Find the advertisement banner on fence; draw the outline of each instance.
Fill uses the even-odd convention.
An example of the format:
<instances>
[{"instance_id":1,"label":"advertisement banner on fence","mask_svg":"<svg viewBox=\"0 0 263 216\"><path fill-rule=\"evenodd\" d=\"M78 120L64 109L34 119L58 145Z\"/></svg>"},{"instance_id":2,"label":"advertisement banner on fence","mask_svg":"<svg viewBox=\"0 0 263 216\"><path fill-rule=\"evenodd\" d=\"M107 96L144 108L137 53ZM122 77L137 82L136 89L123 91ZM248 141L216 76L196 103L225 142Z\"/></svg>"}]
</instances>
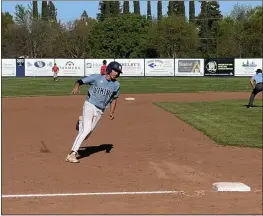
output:
<instances>
[{"instance_id":1,"label":"advertisement banner on fence","mask_svg":"<svg viewBox=\"0 0 263 216\"><path fill-rule=\"evenodd\" d=\"M114 61L114 59L85 59L85 76L87 76L93 74L100 74L100 69L103 64L103 60L106 60L107 64L106 62L107 66L110 62Z\"/></svg>"},{"instance_id":2,"label":"advertisement banner on fence","mask_svg":"<svg viewBox=\"0 0 263 216\"><path fill-rule=\"evenodd\" d=\"M16 59L2 59L1 62L2 76L16 76Z\"/></svg>"},{"instance_id":3,"label":"advertisement banner on fence","mask_svg":"<svg viewBox=\"0 0 263 216\"><path fill-rule=\"evenodd\" d=\"M53 76L52 68L54 64L54 59L25 59L25 76Z\"/></svg>"},{"instance_id":4,"label":"advertisement banner on fence","mask_svg":"<svg viewBox=\"0 0 263 216\"><path fill-rule=\"evenodd\" d=\"M249 59L235 59L235 76L252 76L256 74L255 72L258 68L261 69L262 69L262 63L263 59L261 58L253 58Z\"/></svg>"},{"instance_id":5,"label":"advertisement banner on fence","mask_svg":"<svg viewBox=\"0 0 263 216\"><path fill-rule=\"evenodd\" d=\"M145 76L174 76L174 59L145 59Z\"/></svg>"},{"instance_id":6,"label":"advertisement banner on fence","mask_svg":"<svg viewBox=\"0 0 263 216\"><path fill-rule=\"evenodd\" d=\"M55 59L55 62L59 68L59 71L58 76L84 76L84 70L85 72L84 66L85 60L83 59Z\"/></svg>"},{"instance_id":7,"label":"advertisement banner on fence","mask_svg":"<svg viewBox=\"0 0 263 216\"><path fill-rule=\"evenodd\" d=\"M204 59L175 59L175 76L203 76L204 74Z\"/></svg>"},{"instance_id":8,"label":"advertisement banner on fence","mask_svg":"<svg viewBox=\"0 0 263 216\"><path fill-rule=\"evenodd\" d=\"M25 59L23 58L20 58L16 59L16 76L19 77L24 77L25 75Z\"/></svg>"},{"instance_id":9,"label":"advertisement banner on fence","mask_svg":"<svg viewBox=\"0 0 263 216\"><path fill-rule=\"evenodd\" d=\"M219 59L215 58L211 58L209 59L205 59L204 75L207 76L234 76L234 59L232 58Z\"/></svg>"},{"instance_id":10,"label":"advertisement banner on fence","mask_svg":"<svg viewBox=\"0 0 263 216\"><path fill-rule=\"evenodd\" d=\"M115 59L115 61L119 62L122 66L123 74L122 72L121 76L144 76L144 59Z\"/></svg>"}]
</instances>

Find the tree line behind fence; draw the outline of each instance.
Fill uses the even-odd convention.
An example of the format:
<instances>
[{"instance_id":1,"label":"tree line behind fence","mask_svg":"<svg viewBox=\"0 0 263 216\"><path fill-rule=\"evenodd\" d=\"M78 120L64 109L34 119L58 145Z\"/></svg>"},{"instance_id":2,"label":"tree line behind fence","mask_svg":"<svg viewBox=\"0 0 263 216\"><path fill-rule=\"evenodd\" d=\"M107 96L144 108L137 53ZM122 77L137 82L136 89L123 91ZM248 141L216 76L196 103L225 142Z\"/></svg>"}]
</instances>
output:
<instances>
[{"instance_id":1,"label":"tree line behind fence","mask_svg":"<svg viewBox=\"0 0 263 216\"><path fill-rule=\"evenodd\" d=\"M31 58L153 58L262 58L262 6L254 7L240 5L236 4L229 15L223 17L218 1L202 1L200 5L201 9L199 14L195 14L195 1L169 1L167 10L167 14L162 14L163 9L162 1L147 1L147 15L141 15L140 1L134 1L134 8L132 13L130 9L130 1L100 1L100 8L95 19L88 16L88 2L82 2L87 5L87 9L80 14L80 18L66 23L61 22L57 16L57 10L53 1L42 1L42 7L39 13L37 2L34 1L26 7L22 5L16 5L14 17L7 12L2 12L2 58L16 58L20 56ZM152 4L157 4L157 17L152 16ZM185 14L185 4L189 4L189 14Z\"/></svg>"}]
</instances>

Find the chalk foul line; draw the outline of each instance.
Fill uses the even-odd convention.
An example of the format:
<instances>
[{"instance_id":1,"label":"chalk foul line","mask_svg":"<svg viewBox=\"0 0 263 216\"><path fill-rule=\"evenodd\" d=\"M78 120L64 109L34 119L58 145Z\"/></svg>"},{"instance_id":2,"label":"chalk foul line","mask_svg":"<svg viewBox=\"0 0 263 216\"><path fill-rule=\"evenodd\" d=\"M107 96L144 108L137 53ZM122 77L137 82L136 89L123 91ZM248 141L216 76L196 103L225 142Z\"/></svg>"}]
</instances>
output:
<instances>
[{"instance_id":1,"label":"chalk foul line","mask_svg":"<svg viewBox=\"0 0 263 216\"><path fill-rule=\"evenodd\" d=\"M22 194L6 195L2 195L2 198L16 198L35 197L50 197L67 196L95 196L114 195L138 195L143 194L147 195L152 194L184 194L184 191L144 191L141 192L98 192L80 193L66 193L48 194Z\"/></svg>"},{"instance_id":2,"label":"chalk foul line","mask_svg":"<svg viewBox=\"0 0 263 216\"><path fill-rule=\"evenodd\" d=\"M117 195L142 195L161 194L171 194L187 196L195 196L202 197L206 195L208 193L226 193L224 192L211 191L201 190L195 190L197 191L192 191L192 193L187 193L184 191L151 191L131 192L97 192L77 193L64 193L44 194L18 194L2 195L2 198L22 198L41 197L57 197L76 196L98 196ZM262 190L254 190L250 192L259 193L262 193ZM250 193L249 192L245 192L248 193Z\"/></svg>"}]
</instances>

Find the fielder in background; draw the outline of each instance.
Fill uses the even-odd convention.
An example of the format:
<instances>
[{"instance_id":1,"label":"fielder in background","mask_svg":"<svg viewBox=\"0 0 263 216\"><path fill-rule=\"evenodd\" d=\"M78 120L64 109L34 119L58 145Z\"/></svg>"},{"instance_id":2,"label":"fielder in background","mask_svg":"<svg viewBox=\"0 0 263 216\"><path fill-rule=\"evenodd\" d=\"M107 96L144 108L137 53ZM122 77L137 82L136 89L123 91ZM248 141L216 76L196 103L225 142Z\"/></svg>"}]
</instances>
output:
<instances>
[{"instance_id":1,"label":"fielder in background","mask_svg":"<svg viewBox=\"0 0 263 216\"><path fill-rule=\"evenodd\" d=\"M249 102L249 104L247 106L248 108L253 107L253 103L256 95L260 92L263 91L262 73L262 70L261 69L257 69L256 72L256 74L250 79L250 83L253 89L253 90L250 97ZM255 84L256 82L256 86Z\"/></svg>"},{"instance_id":2,"label":"fielder in background","mask_svg":"<svg viewBox=\"0 0 263 216\"><path fill-rule=\"evenodd\" d=\"M103 64L100 69L100 74L102 75L106 75L107 61L105 60L103 60Z\"/></svg>"},{"instance_id":3,"label":"fielder in background","mask_svg":"<svg viewBox=\"0 0 263 216\"><path fill-rule=\"evenodd\" d=\"M57 77L58 75L59 69L56 64L56 62L52 68L53 75L54 81L58 81Z\"/></svg>"},{"instance_id":4,"label":"fielder in background","mask_svg":"<svg viewBox=\"0 0 263 216\"><path fill-rule=\"evenodd\" d=\"M90 85L86 99L83 106L82 118L79 119L78 130L78 134L73 144L71 151L67 156L66 161L73 163L78 163L77 154L80 147L83 141L88 138L88 137L94 129L104 112L106 108L110 105L109 119L112 120L114 119L114 113L116 108L117 100L120 94L120 83L116 80L122 72L122 66L117 62L110 62L106 69L106 75L93 74L76 81L75 85L71 94L75 94L79 93L79 86L86 84Z\"/></svg>"}]
</instances>

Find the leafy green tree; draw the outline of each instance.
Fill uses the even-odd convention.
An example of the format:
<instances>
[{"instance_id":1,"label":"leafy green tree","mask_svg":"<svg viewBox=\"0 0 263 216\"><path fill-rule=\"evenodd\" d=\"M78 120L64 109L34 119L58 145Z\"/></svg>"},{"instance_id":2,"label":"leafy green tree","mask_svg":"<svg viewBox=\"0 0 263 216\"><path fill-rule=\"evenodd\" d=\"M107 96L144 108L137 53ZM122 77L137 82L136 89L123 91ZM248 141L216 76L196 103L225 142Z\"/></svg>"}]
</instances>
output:
<instances>
[{"instance_id":1,"label":"leafy green tree","mask_svg":"<svg viewBox=\"0 0 263 216\"><path fill-rule=\"evenodd\" d=\"M98 22L92 29L90 33L91 36L96 35L96 37L90 37L89 41L89 45L91 52L92 50L91 56L94 58L129 58L144 57L145 46L145 42L150 23L145 16L143 16L132 13L133 14L122 14L117 17L111 17L102 22Z\"/></svg>"},{"instance_id":2,"label":"leafy green tree","mask_svg":"<svg viewBox=\"0 0 263 216\"><path fill-rule=\"evenodd\" d=\"M33 13L32 8L28 5L27 9L25 6L21 5L16 5L15 8L14 19L15 23L22 26L22 25L28 28L30 27L32 23Z\"/></svg>"},{"instance_id":3,"label":"leafy green tree","mask_svg":"<svg viewBox=\"0 0 263 216\"><path fill-rule=\"evenodd\" d=\"M130 11L129 1L125 0L124 0L123 7L123 12L124 14L128 14Z\"/></svg>"},{"instance_id":4,"label":"leafy green tree","mask_svg":"<svg viewBox=\"0 0 263 216\"><path fill-rule=\"evenodd\" d=\"M158 0L157 7L157 17L159 21L162 17L162 1L160 0Z\"/></svg>"},{"instance_id":5,"label":"leafy green tree","mask_svg":"<svg viewBox=\"0 0 263 216\"><path fill-rule=\"evenodd\" d=\"M39 14L38 13L38 2L34 0L33 3L33 17L36 19L38 19L39 15L38 17Z\"/></svg>"},{"instance_id":6,"label":"leafy green tree","mask_svg":"<svg viewBox=\"0 0 263 216\"><path fill-rule=\"evenodd\" d=\"M221 12L219 8L219 3L216 1L202 1L201 4L201 11L198 17L197 24L198 24L199 32L200 46L200 50L203 55L203 57L216 57L217 42L217 38L219 30L219 22L222 18Z\"/></svg>"},{"instance_id":7,"label":"leafy green tree","mask_svg":"<svg viewBox=\"0 0 263 216\"><path fill-rule=\"evenodd\" d=\"M193 0L189 0L189 21L193 23L195 23L195 2Z\"/></svg>"},{"instance_id":8,"label":"leafy green tree","mask_svg":"<svg viewBox=\"0 0 263 216\"><path fill-rule=\"evenodd\" d=\"M185 17L185 8L184 1L179 1L179 8L178 12L179 10L179 15Z\"/></svg>"},{"instance_id":9,"label":"leafy green tree","mask_svg":"<svg viewBox=\"0 0 263 216\"><path fill-rule=\"evenodd\" d=\"M136 0L133 1L134 7L134 13L140 15L140 1Z\"/></svg>"},{"instance_id":10,"label":"leafy green tree","mask_svg":"<svg viewBox=\"0 0 263 216\"><path fill-rule=\"evenodd\" d=\"M108 1L100 1L99 5L100 9L100 13L97 14L97 18L99 21L103 21L104 20L108 17L109 17L110 13L110 2Z\"/></svg>"},{"instance_id":11,"label":"leafy green tree","mask_svg":"<svg viewBox=\"0 0 263 216\"><path fill-rule=\"evenodd\" d=\"M235 5L229 16L223 18L219 23L218 46L217 48L218 56L225 57L256 58L260 58L262 55L262 38L258 36L263 34L262 29L262 7L256 7L254 8L246 6Z\"/></svg>"},{"instance_id":12,"label":"leafy green tree","mask_svg":"<svg viewBox=\"0 0 263 216\"><path fill-rule=\"evenodd\" d=\"M47 1L42 1L42 20L47 21L48 19L48 8Z\"/></svg>"},{"instance_id":13,"label":"leafy green tree","mask_svg":"<svg viewBox=\"0 0 263 216\"><path fill-rule=\"evenodd\" d=\"M2 12L1 15L2 24L1 22L2 29L6 29L9 25L14 24L13 17L9 12Z\"/></svg>"},{"instance_id":14,"label":"leafy green tree","mask_svg":"<svg viewBox=\"0 0 263 216\"><path fill-rule=\"evenodd\" d=\"M165 17L156 24L152 28L149 32L150 36L148 40L153 48L155 48L159 54L159 57L166 58L194 57L197 56L198 41L198 37L196 27L192 24L187 22L184 17L179 17L176 15Z\"/></svg>"},{"instance_id":15,"label":"leafy green tree","mask_svg":"<svg viewBox=\"0 0 263 216\"><path fill-rule=\"evenodd\" d=\"M66 28L62 28L62 34L60 35L58 39L63 46L64 47L59 47L59 44L55 45L57 46L57 55L60 56L67 58L86 58L90 57L90 51L91 51L88 43L91 36L90 32L93 27L93 26L98 22L90 18L86 18L88 19L84 22L81 20L76 20L73 22L68 22ZM101 22L102 23L106 21Z\"/></svg>"},{"instance_id":16,"label":"leafy green tree","mask_svg":"<svg viewBox=\"0 0 263 216\"><path fill-rule=\"evenodd\" d=\"M57 10L55 6L52 1L49 1L48 4L48 20L50 21L57 22Z\"/></svg>"},{"instance_id":17,"label":"leafy green tree","mask_svg":"<svg viewBox=\"0 0 263 216\"><path fill-rule=\"evenodd\" d=\"M9 25L5 30L1 39L2 39L2 45L1 43L2 51L2 57L5 58L14 58L27 55L28 45L29 45L28 40L28 33L29 35L28 29L21 25L17 25L16 24L12 25Z\"/></svg>"},{"instance_id":18,"label":"leafy green tree","mask_svg":"<svg viewBox=\"0 0 263 216\"><path fill-rule=\"evenodd\" d=\"M12 52L13 47L10 47L10 42L8 41L8 37L9 37L8 33L10 29L14 25L13 16L8 12L2 12L1 14L1 18L2 22L1 25L2 33L1 38L2 44L1 42L2 57L10 57L9 55L11 54L10 51Z\"/></svg>"},{"instance_id":19,"label":"leafy green tree","mask_svg":"<svg viewBox=\"0 0 263 216\"><path fill-rule=\"evenodd\" d=\"M118 1L109 1L110 15L113 16L117 16L119 15L121 11L120 6L120 2Z\"/></svg>"},{"instance_id":20,"label":"leafy green tree","mask_svg":"<svg viewBox=\"0 0 263 216\"><path fill-rule=\"evenodd\" d=\"M147 2L147 19L151 19L150 20L152 19L151 10L151 1L149 0Z\"/></svg>"},{"instance_id":21,"label":"leafy green tree","mask_svg":"<svg viewBox=\"0 0 263 216\"><path fill-rule=\"evenodd\" d=\"M236 44L236 33L238 32L237 25L235 25L234 20L229 17L225 17L227 18L222 19L219 24L219 32L217 42L218 44L216 52L217 52L217 57L226 57L224 58L233 57L237 57L240 55L241 49L241 48L237 42Z\"/></svg>"},{"instance_id":22,"label":"leafy green tree","mask_svg":"<svg viewBox=\"0 0 263 216\"><path fill-rule=\"evenodd\" d=\"M255 7L250 15L248 20L244 21L244 25L242 49L242 54L247 58L251 57L252 58L262 58L262 37L263 33L262 22L263 13L262 12L262 6L258 7Z\"/></svg>"},{"instance_id":23,"label":"leafy green tree","mask_svg":"<svg viewBox=\"0 0 263 216\"><path fill-rule=\"evenodd\" d=\"M235 4L233 8L230 13L229 18L230 18L235 22L242 22L248 20L251 15L252 15L254 10L252 10L254 9L250 6Z\"/></svg>"},{"instance_id":24,"label":"leafy green tree","mask_svg":"<svg viewBox=\"0 0 263 216\"><path fill-rule=\"evenodd\" d=\"M167 12L168 16L172 16L174 15L181 16L185 14L184 3L183 1L172 1L170 0L168 4L168 8Z\"/></svg>"}]
</instances>

